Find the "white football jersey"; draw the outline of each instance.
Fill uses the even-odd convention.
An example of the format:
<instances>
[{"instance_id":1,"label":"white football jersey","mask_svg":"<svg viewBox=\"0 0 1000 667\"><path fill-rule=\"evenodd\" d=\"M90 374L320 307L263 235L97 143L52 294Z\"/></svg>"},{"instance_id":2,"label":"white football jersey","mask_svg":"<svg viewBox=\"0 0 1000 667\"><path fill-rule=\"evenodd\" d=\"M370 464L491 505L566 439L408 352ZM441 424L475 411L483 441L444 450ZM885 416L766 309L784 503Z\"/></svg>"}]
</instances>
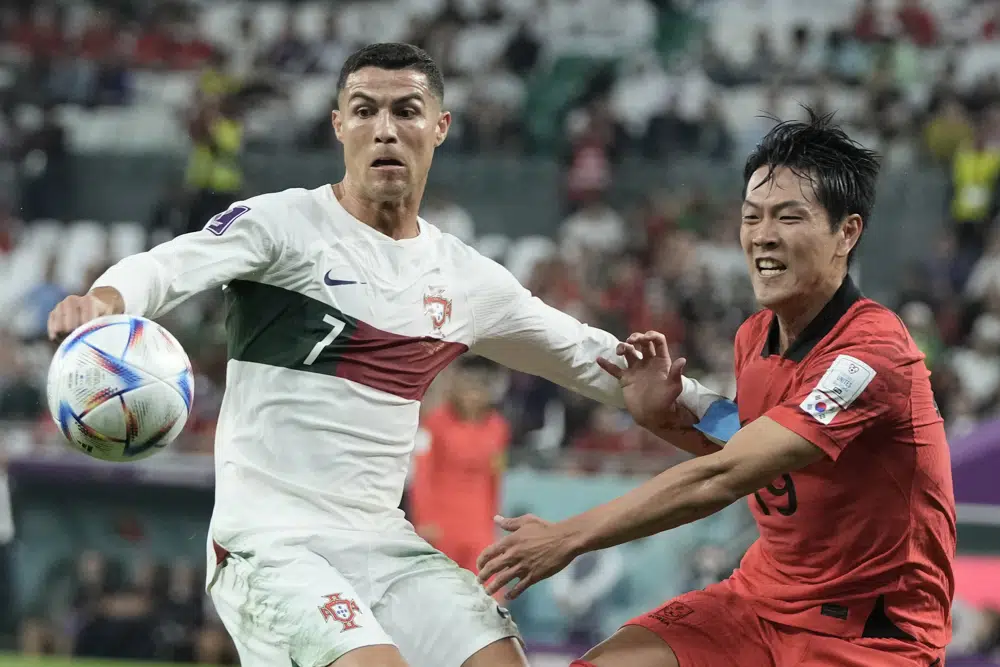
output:
<instances>
[{"instance_id":1,"label":"white football jersey","mask_svg":"<svg viewBox=\"0 0 1000 667\"><path fill-rule=\"evenodd\" d=\"M224 285L228 355L227 379L215 444L216 501L212 524L213 537L222 544L236 546L243 537L276 529L336 527L372 530L399 523L398 508L417 431L420 401L435 375L467 350L517 370L539 375L603 403L624 406L619 385L594 362L599 355L615 359L616 337L585 325L532 297L506 269L421 219L418 237L395 241L353 217L340 205L329 184L315 190L293 189L240 201L201 229L119 262L94 283L115 288L123 295L127 313L156 318L201 290Z\"/></svg>"}]
</instances>

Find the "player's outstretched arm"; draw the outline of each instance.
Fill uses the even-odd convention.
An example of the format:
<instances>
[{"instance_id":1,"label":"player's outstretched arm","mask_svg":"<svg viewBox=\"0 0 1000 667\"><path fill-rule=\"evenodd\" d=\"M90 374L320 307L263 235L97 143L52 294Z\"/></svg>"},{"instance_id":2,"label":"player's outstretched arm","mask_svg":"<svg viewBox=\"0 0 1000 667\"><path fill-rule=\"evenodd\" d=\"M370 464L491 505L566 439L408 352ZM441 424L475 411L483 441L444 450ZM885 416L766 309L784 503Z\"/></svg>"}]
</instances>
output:
<instances>
[{"instance_id":1,"label":"player's outstretched arm","mask_svg":"<svg viewBox=\"0 0 1000 667\"><path fill-rule=\"evenodd\" d=\"M624 407L622 392L617 382L594 363L600 356L613 356L619 340L608 332L589 326L532 296L503 266L476 254L474 269L470 270L478 279L469 293L475 324L475 339L471 347L472 352L515 370L543 377L559 385L605 404Z\"/></svg>"},{"instance_id":2,"label":"player's outstretched arm","mask_svg":"<svg viewBox=\"0 0 1000 667\"><path fill-rule=\"evenodd\" d=\"M626 399L618 372L626 367L620 341L608 332L589 326L533 297L505 268L477 254L475 274L483 280L470 293L476 325L476 339L472 347L473 352L516 370L540 376L602 403L626 408ZM652 378L646 385L658 391L639 402L627 406L640 425L677 447L698 456L716 451L738 428L735 404L713 393L693 380L677 375L676 393L670 394L671 387L663 385L664 377ZM665 349L666 343L661 333L649 332L638 336L659 337Z\"/></svg>"},{"instance_id":3,"label":"player's outstretched arm","mask_svg":"<svg viewBox=\"0 0 1000 667\"><path fill-rule=\"evenodd\" d=\"M513 532L484 551L479 558L480 581L488 582L487 589L492 594L517 578L517 583L507 595L512 599L529 586L561 570L579 554L606 548L658 533L709 516L766 485L777 477L798 470L824 458L823 450L791 430L766 417L761 417L740 430L717 452L679 464L620 497L562 522L550 523L531 516L501 520L500 526Z\"/></svg>"},{"instance_id":4,"label":"player's outstretched arm","mask_svg":"<svg viewBox=\"0 0 1000 667\"><path fill-rule=\"evenodd\" d=\"M48 325L50 338L55 339L67 334L86 322L103 315L125 313L153 318L165 313L193 295L264 268L273 262L278 253L279 241L275 238L274 225L265 224L262 212L244 203L239 203L210 220L202 230L179 236L150 250L123 259L101 275L87 295L69 297L55 307L50 315Z\"/></svg>"}]
</instances>

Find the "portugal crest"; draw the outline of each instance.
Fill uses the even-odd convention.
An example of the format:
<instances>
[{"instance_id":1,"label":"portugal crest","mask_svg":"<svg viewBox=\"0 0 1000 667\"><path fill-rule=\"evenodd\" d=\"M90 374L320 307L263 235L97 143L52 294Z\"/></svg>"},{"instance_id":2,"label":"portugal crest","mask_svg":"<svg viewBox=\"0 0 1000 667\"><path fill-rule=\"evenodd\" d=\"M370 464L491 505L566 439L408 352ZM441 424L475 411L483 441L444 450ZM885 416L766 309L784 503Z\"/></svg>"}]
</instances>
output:
<instances>
[{"instance_id":1,"label":"portugal crest","mask_svg":"<svg viewBox=\"0 0 1000 667\"><path fill-rule=\"evenodd\" d=\"M355 619L356 615L360 613L360 609L356 602L350 599L342 598L338 592L337 594L325 595L327 602L319 607L320 612L325 620L332 620L342 623L344 631L359 627Z\"/></svg>"},{"instance_id":2,"label":"portugal crest","mask_svg":"<svg viewBox=\"0 0 1000 667\"><path fill-rule=\"evenodd\" d=\"M443 326L450 320L452 313L452 300L443 295L444 288L430 288L424 295L423 300L424 312L430 317L434 332L441 335Z\"/></svg>"}]
</instances>

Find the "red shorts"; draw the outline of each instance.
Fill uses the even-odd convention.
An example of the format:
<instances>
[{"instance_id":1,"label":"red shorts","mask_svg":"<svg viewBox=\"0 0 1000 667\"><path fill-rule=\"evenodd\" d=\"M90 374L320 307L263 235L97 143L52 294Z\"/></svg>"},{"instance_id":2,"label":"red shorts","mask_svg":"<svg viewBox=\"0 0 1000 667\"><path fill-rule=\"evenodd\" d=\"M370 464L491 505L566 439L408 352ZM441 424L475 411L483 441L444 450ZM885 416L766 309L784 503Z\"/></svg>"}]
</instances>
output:
<instances>
[{"instance_id":1,"label":"red shorts","mask_svg":"<svg viewBox=\"0 0 1000 667\"><path fill-rule=\"evenodd\" d=\"M758 617L750 605L730 590L729 586L724 582L705 589L684 594L653 611L629 621L626 625L637 625L652 631L668 644L676 656L680 667L731 667L735 665L789 667L944 667L944 649L934 649L917 643L894 639L845 639L823 635L774 623Z\"/></svg>"}]
</instances>

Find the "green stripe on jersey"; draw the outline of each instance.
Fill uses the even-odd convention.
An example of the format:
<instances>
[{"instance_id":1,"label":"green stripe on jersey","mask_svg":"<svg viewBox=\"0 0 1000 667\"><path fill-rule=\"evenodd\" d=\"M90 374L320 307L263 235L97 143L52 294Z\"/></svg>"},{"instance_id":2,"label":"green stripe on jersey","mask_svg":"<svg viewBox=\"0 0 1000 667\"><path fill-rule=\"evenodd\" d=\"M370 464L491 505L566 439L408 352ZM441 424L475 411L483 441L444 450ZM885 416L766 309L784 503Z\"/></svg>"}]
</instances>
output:
<instances>
[{"instance_id":1,"label":"green stripe on jersey","mask_svg":"<svg viewBox=\"0 0 1000 667\"><path fill-rule=\"evenodd\" d=\"M227 349L229 359L331 375L335 374L337 365L357 327L357 320L345 315L335 307L294 291L253 281L237 280L230 282L225 290Z\"/></svg>"}]
</instances>

